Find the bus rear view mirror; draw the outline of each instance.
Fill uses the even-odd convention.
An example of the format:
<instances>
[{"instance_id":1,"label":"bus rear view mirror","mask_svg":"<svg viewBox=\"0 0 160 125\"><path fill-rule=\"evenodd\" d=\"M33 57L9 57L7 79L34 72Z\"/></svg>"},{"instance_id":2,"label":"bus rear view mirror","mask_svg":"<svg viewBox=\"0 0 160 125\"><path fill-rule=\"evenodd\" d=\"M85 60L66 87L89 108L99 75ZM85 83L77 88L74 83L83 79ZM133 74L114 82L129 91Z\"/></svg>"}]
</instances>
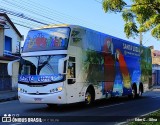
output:
<instances>
[{"instance_id":1,"label":"bus rear view mirror","mask_svg":"<svg viewBox=\"0 0 160 125\"><path fill-rule=\"evenodd\" d=\"M58 73L61 74L66 74L66 72L63 72L66 70L63 68L66 68L65 63L66 60L67 62L68 58L69 57L64 57L66 58L59 59L58 66Z\"/></svg>"},{"instance_id":2,"label":"bus rear view mirror","mask_svg":"<svg viewBox=\"0 0 160 125\"><path fill-rule=\"evenodd\" d=\"M8 63L7 67L8 75L12 76L12 72L14 71L12 71L13 67L13 64L19 61L19 59L17 60L15 60Z\"/></svg>"}]
</instances>

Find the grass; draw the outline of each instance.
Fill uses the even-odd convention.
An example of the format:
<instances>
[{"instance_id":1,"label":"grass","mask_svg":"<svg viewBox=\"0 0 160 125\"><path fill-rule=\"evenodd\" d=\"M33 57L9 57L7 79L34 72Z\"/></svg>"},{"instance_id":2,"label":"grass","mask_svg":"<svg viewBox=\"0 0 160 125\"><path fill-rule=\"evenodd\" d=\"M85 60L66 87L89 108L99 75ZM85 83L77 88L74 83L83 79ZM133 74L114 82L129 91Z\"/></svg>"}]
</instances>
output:
<instances>
[{"instance_id":1,"label":"grass","mask_svg":"<svg viewBox=\"0 0 160 125\"><path fill-rule=\"evenodd\" d=\"M143 120L141 121L135 121L135 118L134 121L131 121L126 124L131 125L160 125L160 110L159 110L146 116L140 117L139 116L139 120ZM158 121L152 121L153 119L156 120ZM146 121L143 121L144 120Z\"/></svg>"}]
</instances>

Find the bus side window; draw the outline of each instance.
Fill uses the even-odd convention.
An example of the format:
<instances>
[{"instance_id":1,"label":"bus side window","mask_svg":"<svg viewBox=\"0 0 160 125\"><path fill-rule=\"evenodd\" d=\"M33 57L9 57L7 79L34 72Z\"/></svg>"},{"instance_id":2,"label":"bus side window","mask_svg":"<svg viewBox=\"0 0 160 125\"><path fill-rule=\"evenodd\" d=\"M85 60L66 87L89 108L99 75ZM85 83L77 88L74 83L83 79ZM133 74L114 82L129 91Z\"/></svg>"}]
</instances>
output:
<instances>
[{"instance_id":1,"label":"bus side window","mask_svg":"<svg viewBox=\"0 0 160 125\"><path fill-rule=\"evenodd\" d=\"M76 81L76 68L75 57L69 57L68 66L67 72L68 84L74 84Z\"/></svg>"}]
</instances>

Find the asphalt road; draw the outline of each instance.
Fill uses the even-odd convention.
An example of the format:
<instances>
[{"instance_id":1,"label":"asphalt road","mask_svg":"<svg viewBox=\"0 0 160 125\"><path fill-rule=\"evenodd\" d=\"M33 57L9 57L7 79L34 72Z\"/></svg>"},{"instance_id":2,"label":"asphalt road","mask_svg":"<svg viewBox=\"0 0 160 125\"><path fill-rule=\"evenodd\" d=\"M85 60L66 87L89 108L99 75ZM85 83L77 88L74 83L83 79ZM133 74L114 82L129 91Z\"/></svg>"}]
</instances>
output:
<instances>
[{"instance_id":1,"label":"asphalt road","mask_svg":"<svg viewBox=\"0 0 160 125\"><path fill-rule=\"evenodd\" d=\"M55 109L51 109L46 106L48 105L42 104L25 104L19 103L19 100L0 103L0 115L2 118L5 114L9 114L17 116L17 118L24 117L30 117L34 118L41 117L45 120L48 121L53 121L51 122L40 123L42 124L61 125L59 124L66 125L74 124L78 125L82 124L82 123L87 125L90 124L96 124L94 125L101 124L105 124L103 125L110 124L118 124L136 117L141 116L156 110L160 109L160 91L151 91L144 93L143 96L135 100L129 99L126 97L114 98L106 100L100 100L95 102L93 106L87 108L84 104L80 103L79 104L63 105L59 106ZM23 123L19 122L17 123L4 123L2 124L13 125L19 125L23 124L28 125L28 124L32 125L34 123Z\"/></svg>"}]
</instances>

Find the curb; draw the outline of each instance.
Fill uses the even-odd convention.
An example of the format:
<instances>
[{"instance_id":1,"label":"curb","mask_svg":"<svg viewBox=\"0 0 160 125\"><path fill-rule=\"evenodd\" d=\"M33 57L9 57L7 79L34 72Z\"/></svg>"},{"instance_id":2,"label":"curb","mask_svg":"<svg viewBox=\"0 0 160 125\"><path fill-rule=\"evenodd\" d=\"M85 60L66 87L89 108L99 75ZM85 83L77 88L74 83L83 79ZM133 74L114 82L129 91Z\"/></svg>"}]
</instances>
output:
<instances>
[{"instance_id":1,"label":"curb","mask_svg":"<svg viewBox=\"0 0 160 125\"><path fill-rule=\"evenodd\" d=\"M6 90L4 91L0 91L0 94L3 93L13 92L17 92L17 90Z\"/></svg>"},{"instance_id":2,"label":"curb","mask_svg":"<svg viewBox=\"0 0 160 125\"><path fill-rule=\"evenodd\" d=\"M16 96L12 97L3 99L0 99L0 103L3 102L15 100L18 100L18 96Z\"/></svg>"},{"instance_id":3,"label":"curb","mask_svg":"<svg viewBox=\"0 0 160 125\"><path fill-rule=\"evenodd\" d=\"M144 90L144 94L146 92L157 90L159 90L160 92L160 87L154 86L149 89L145 91Z\"/></svg>"}]
</instances>

